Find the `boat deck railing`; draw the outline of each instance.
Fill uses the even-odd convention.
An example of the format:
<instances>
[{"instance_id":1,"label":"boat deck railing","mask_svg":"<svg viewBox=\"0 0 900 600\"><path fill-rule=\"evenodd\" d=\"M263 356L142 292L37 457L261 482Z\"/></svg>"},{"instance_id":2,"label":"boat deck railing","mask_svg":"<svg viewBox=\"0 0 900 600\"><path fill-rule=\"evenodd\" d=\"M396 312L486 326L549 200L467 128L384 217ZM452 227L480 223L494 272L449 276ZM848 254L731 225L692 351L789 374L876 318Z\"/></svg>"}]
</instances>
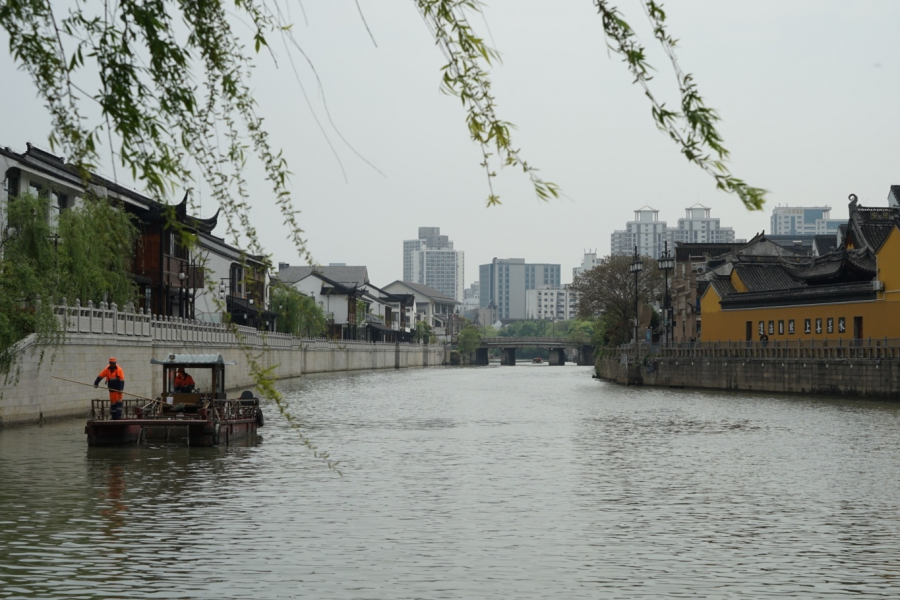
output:
<instances>
[{"instance_id":1,"label":"boat deck railing","mask_svg":"<svg viewBox=\"0 0 900 600\"><path fill-rule=\"evenodd\" d=\"M206 421L208 417L195 410L184 410L188 408L197 408L196 405L173 405L171 409L166 409L161 402L138 399L124 399L122 403L122 419L194 421ZM236 399L219 399L209 401L206 407L212 415L214 421L218 421L242 419L254 419L256 415L256 402L251 403L246 400ZM111 420L110 403L109 399L92 399L91 404L90 420L103 421Z\"/></svg>"},{"instance_id":2,"label":"boat deck railing","mask_svg":"<svg viewBox=\"0 0 900 600\"><path fill-rule=\"evenodd\" d=\"M214 419L219 421L241 419L255 419L257 406L248 404L238 399L232 399L230 400L214 400L210 405L210 409L213 413Z\"/></svg>"},{"instance_id":3,"label":"boat deck railing","mask_svg":"<svg viewBox=\"0 0 900 600\"><path fill-rule=\"evenodd\" d=\"M153 418L157 408L155 407L158 403L142 399L125 398L122 402L122 419ZM91 402L91 407L90 420L111 420L110 403L109 399L93 399ZM197 415L190 415L193 417Z\"/></svg>"}]
</instances>

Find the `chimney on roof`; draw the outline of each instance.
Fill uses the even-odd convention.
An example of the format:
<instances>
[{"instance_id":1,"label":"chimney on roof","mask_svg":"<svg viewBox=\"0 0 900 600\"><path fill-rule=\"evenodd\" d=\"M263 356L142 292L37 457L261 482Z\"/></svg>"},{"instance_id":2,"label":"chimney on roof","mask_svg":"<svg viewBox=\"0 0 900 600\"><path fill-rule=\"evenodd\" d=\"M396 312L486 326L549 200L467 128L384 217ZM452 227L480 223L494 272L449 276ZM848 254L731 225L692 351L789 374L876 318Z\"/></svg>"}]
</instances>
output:
<instances>
[{"instance_id":1,"label":"chimney on roof","mask_svg":"<svg viewBox=\"0 0 900 600\"><path fill-rule=\"evenodd\" d=\"M278 265L279 271L290 267L290 264L285 262L279 262Z\"/></svg>"}]
</instances>

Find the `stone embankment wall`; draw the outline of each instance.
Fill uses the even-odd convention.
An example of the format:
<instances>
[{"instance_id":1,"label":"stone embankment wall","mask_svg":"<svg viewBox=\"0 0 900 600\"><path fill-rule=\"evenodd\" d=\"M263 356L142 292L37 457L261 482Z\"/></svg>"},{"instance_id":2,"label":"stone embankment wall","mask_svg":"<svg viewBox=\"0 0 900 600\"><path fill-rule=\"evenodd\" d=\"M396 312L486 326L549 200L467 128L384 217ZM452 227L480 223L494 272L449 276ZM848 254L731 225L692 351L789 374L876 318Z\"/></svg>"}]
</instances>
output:
<instances>
[{"instance_id":1,"label":"stone embankment wall","mask_svg":"<svg viewBox=\"0 0 900 600\"><path fill-rule=\"evenodd\" d=\"M55 379L51 376L91 383L114 355L126 373L126 391L153 398L162 392L161 368L150 363L151 358L164 359L170 354L222 354L226 361L236 361L238 365L225 367L229 391L252 388L254 382L240 344L250 347L262 367L273 367L276 379L297 377L302 374L373 369L389 369L441 365L445 360L444 347L432 345L354 342L296 338L283 334L265 334L249 328L238 328L241 341L223 325L167 319L103 307L67 307L60 309L60 319L66 318L66 335L63 343L57 347L37 345L32 335L20 343L18 367L15 378L0 386L0 426L68 416L84 416L89 412L91 398L107 398L107 392Z\"/></svg>"},{"instance_id":2,"label":"stone embankment wall","mask_svg":"<svg viewBox=\"0 0 900 600\"><path fill-rule=\"evenodd\" d=\"M885 357L862 357L846 358L824 357L727 357L705 356L681 357L651 357L637 362L624 360L620 357L606 357L598 359L596 369L598 377L624 384L630 383L648 386L808 394L844 396L877 399L897 399L900 392L900 359Z\"/></svg>"}]
</instances>

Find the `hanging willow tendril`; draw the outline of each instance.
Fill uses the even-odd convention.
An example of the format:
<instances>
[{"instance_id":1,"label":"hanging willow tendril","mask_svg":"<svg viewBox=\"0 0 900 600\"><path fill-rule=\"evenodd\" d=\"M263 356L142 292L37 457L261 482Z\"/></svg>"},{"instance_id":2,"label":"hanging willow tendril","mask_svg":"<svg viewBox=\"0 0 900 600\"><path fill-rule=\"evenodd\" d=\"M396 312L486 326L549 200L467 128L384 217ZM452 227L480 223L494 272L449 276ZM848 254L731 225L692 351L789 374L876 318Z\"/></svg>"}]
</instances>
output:
<instances>
[{"instance_id":1,"label":"hanging willow tendril","mask_svg":"<svg viewBox=\"0 0 900 600\"><path fill-rule=\"evenodd\" d=\"M488 70L493 61L500 61L499 53L477 36L469 22L466 11L480 12L482 3L477 0L417 0L416 4L430 31L447 62L442 69L442 92L459 97L466 112L466 122L471 139L480 147L482 154L481 166L485 171L490 192L487 202L488 206L500 204L499 196L494 192L492 180L496 175L491 159L494 150L504 166L518 167L529 177L538 198L542 200L559 197L559 188L556 184L543 180L538 174L538 170L522 159L519 150L512 145L511 131L514 127L511 123L501 120L495 112L495 99L492 93Z\"/></svg>"},{"instance_id":2,"label":"hanging willow tendril","mask_svg":"<svg viewBox=\"0 0 900 600\"><path fill-rule=\"evenodd\" d=\"M177 189L194 189L194 172L199 172L222 210L230 240L246 250L243 263L249 255L271 267L249 213L256 199L250 199L246 175L248 156L259 161L291 240L302 260L314 265L288 189L289 169L281 152L273 148L249 84L254 56L269 50L268 36L281 36L289 53L292 48L303 54L279 0L234 0L228 9L222 0L76 0L63 9L49 0L0 0L0 26L8 32L10 56L29 74L52 120L51 148L59 148L79 170L87 186L98 165L102 140L107 140L115 160L126 169L154 200L170 206ZM488 186L488 206L501 203L493 187L497 165L522 169L541 201L560 196L559 186L543 179L512 142L513 125L499 118L488 72L500 55L478 35L469 17L483 13L481 0L412 0L446 61L441 71L441 90L461 99L470 136L480 149ZM668 110L649 90L651 68L633 31L616 7L604 0L594 0L611 49L620 55L650 100L656 124L676 142L687 159L714 177L718 188L737 195L748 208L760 208L765 193L732 176L725 165L728 154L715 127L719 116L705 105L690 74L683 74L675 57L675 40L666 32L666 16L659 2L641 0L658 39L674 67L681 94L681 112ZM261 394L273 400L292 426L300 427L273 385L272 373L242 340L241 345ZM168 211L168 228L178 234L181 244L197 255L196 236ZM250 24L249 38L232 30L230 12ZM336 464L304 437L304 443L333 469ZM101 118L90 120L85 105L99 107ZM204 284L214 299L216 283L208 279Z\"/></svg>"},{"instance_id":3,"label":"hanging willow tendril","mask_svg":"<svg viewBox=\"0 0 900 600\"><path fill-rule=\"evenodd\" d=\"M640 44L632 27L624 20L620 11L605 0L593 0L601 17L609 48L623 57L625 63L651 103L653 117L659 129L670 136L678 144L683 155L714 178L718 189L736 194L748 210L761 210L765 200L766 190L753 187L731 174L725 163L729 154L715 125L720 119L718 113L705 105L692 75L684 73L680 67L675 52L677 41L666 31L666 15L661 3L650 0L640 0L653 28L654 37L659 41L669 59L677 78L681 100L681 112L671 110L658 100L650 89L651 73L653 69L646 59L646 49Z\"/></svg>"}]
</instances>

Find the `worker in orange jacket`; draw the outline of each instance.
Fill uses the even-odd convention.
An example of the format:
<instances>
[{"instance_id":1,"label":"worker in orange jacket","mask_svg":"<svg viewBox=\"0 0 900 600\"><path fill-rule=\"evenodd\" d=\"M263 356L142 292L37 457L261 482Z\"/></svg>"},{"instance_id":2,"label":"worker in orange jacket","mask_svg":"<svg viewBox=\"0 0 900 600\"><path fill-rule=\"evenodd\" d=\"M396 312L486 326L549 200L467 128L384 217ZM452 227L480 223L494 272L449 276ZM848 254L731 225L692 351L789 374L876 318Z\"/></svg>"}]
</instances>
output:
<instances>
[{"instance_id":1,"label":"worker in orange jacket","mask_svg":"<svg viewBox=\"0 0 900 600\"><path fill-rule=\"evenodd\" d=\"M184 367L179 367L175 376L174 384L176 392L188 393L192 392L196 384L194 380L190 374L186 372Z\"/></svg>"},{"instance_id":2,"label":"worker in orange jacket","mask_svg":"<svg viewBox=\"0 0 900 600\"><path fill-rule=\"evenodd\" d=\"M101 371L94 382L94 387L97 388L103 379L107 379L107 386L109 393L111 418L117 420L122 418L122 406L123 396L122 392L125 384L125 377L123 369L118 365L115 357L110 357L108 366Z\"/></svg>"}]
</instances>

